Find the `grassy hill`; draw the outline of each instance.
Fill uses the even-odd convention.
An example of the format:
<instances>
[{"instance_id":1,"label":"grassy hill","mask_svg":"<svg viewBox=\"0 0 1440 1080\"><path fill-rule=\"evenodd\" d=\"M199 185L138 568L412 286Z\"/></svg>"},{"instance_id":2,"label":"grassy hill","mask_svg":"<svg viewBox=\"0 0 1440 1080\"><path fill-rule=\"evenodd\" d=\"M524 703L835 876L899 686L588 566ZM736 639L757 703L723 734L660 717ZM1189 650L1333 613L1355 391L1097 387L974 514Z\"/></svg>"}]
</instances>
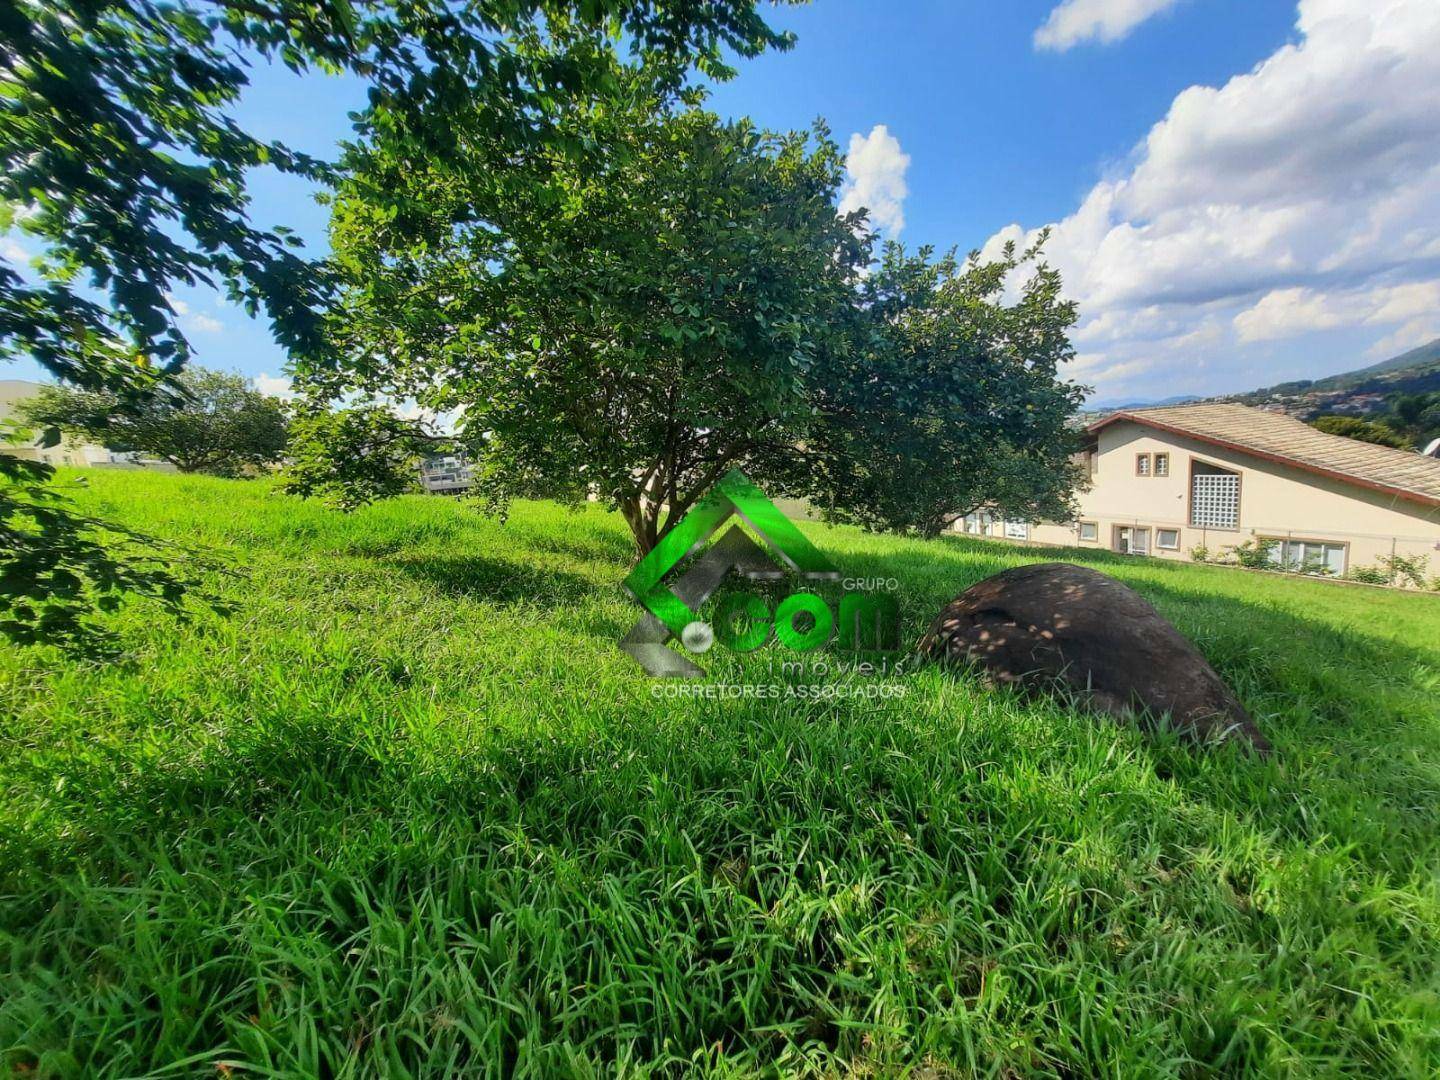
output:
<instances>
[{"instance_id":1,"label":"grassy hill","mask_svg":"<svg viewBox=\"0 0 1440 1080\"><path fill-rule=\"evenodd\" d=\"M233 561L237 576L216 581L238 610L180 628L136 606L113 619L128 660L99 666L39 650L0 649L0 1060L26 1075L598 1075L791 1073L925 1076L1310 1074L1435 1076L1440 1052L1440 599L1071 550L1060 554L1131 582L1192 637L1239 693L1279 750L1266 761L1227 748L1204 753L930 668L898 678L904 699L713 700L665 697L615 645L638 610L618 594L629 543L616 517L525 503L502 525L443 499L408 498L345 517L277 495L265 483L99 472L83 502L134 526L214 548ZM954 537L930 543L803 526L847 574L897 578L909 634L966 585L1008 566L1058 554ZM766 649L742 658L716 650L705 661L715 681L789 681Z\"/></svg>"}]
</instances>

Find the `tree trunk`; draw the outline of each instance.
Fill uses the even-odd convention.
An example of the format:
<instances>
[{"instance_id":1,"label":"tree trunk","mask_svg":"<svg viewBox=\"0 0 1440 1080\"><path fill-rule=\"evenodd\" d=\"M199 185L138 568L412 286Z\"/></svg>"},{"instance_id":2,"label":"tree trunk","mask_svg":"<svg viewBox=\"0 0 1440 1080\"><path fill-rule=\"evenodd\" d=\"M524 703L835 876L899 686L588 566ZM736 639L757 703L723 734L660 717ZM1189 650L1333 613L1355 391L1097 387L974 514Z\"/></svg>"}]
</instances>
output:
<instances>
[{"instance_id":1,"label":"tree trunk","mask_svg":"<svg viewBox=\"0 0 1440 1080\"><path fill-rule=\"evenodd\" d=\"M654 548L659 538L656 515L651 512L648 499L643 496L637 496L620 501L621 513L630 529L635 547L637 561L643 558Z\"/></svg>"}]
</instances>

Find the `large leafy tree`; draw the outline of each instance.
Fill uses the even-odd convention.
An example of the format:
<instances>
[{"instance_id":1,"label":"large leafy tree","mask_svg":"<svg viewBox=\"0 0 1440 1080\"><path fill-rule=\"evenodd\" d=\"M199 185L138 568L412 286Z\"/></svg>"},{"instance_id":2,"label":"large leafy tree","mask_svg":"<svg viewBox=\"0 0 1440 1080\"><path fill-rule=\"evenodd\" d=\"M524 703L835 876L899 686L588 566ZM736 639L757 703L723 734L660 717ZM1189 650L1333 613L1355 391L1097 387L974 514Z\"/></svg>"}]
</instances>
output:
<instances>
[{"instance_id":1,"label":"large leafy tree","mask_svg":"<svg viewBox=\"0 0 1440 1080\"><path fill-rule=\"evenodd\" d=\"M872 528L936 534L958 517L983 506L1019 519L1067 518L1080 471L1069 460L1078 442L1068 423L1080 404L1082 389L1059 378L1060 367L1073 353L1066 334L1076 319L1075 306L1061 298L1059 273L1038 261L1039 247L1018 254L1012 244L998 260L983 263L974 255L962 262L952 253L936 259L928 247L911 254L891 243L858 294L846 333L811 373L814 420L808 429L802 466L791 485L813 499L827 517ZM1015 302L1005 302L1006 281L1028 272L1028 279Z\"/></svg>"},{"instance_id":2,"label":"large leafy tree","mask_svg":"<svg viewBox=\"0 0 1440 1080\"><path fill-rule=\"evenodd\" d=\"M672 110L651 83L622 79L633 105L621 110L612 98L575 112L560 129L565 139L588 150L578 155L550 153L500 178L479 168L438 176L400 176L385 152L367 147L337 200L331 238L347 283L332 365L310 372L329 395L346 389L415 400L434 411L459 413L457 440L477 458L480 491L494 505L520 495L594 493L618 507L631 527L638 552L648 551L721 474L738 464L765 471L800 439L811 412L806 390L809 371L850 301L867 245L834 209L843 160L826 131L769 135L744 122L728 123L697 107Z\"/></svg>"},{"instance_id":3,"label":"large leafy tree","mask_svg":"<svg viewBox=\"0 0 1440 1080\"><path fill-rule=\"evenodd\" d=\"M165 294L177 283L215 285L252 311L264 311L278 340L296 355L315 355L327 345L320 326L329 277L300 257L284 229L253 226L246 214L245 173L262 164L325 181L327 166L247 133L229 116L255 56L298 69L347 70L368 79L371 99L356 126L402 172L443 173L456 142L486 146L492 163L521 160L541 147L560 147L552 120L574 95L602 96L614 85L617 41L662 85L677 87L690 64L723 77L725 48L744 55L789 43L758 18L754 0L265 0L0 0L0 231L16 226L40 245L38 264L29 270L0 261L0 358L30 356L54 376L84 390L111 392L122 410L161 392L189 358L189 347ZM86 519L69 513L45 466L0 457L0 616L0 629L35 623L52 600L77 617L92 586L124 578ZM50 559L45 573L12 574L5 568L30 565L42 516ZM57 572L81 583L59 594L46 585Z\"/></svg>"},{"instance_id":4,"label":"large leafy tree","mask_svg":"<svg viewBox=\"0 0 1440 1080\"><path fill-rule=\"evenodd\" d=\"M176 376L176 393L150 396L128 410L120 407L113 392L80 390L66 387L47 387L20 408L21 415L32 425L62 429L81 434L116 451L143 453L174 465L179 471L228 476L278 463L286 448L287 420L282 403L257 391L241 376L189 366Z\"/></svg>"}]
</instances>

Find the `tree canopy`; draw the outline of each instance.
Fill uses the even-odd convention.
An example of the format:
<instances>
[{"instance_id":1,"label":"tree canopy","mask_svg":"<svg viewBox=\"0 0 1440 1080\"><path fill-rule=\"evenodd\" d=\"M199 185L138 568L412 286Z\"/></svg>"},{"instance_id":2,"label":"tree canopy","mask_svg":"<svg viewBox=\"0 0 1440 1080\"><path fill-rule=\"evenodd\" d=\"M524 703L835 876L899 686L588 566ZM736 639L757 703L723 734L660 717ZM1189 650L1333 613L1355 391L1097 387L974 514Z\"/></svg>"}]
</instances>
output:
<instances>
[{"instance_id":1,"label":"tree canopy","mask_svg":"<svg viewBox=\"0 0 1440 1080\"><path fill-rule=\"evenodd\" d=\"M876 271L864 276L872 242L863 213L837 214L842 160L823 126L807 133L767 134L744 121L729 123L630 79L628 109L610 100L575 109L558 130L582 150L487 169L487 147L474 148L475 168L438 175L404 175L379 147L357 147L335 201L331 236L344 286L325 360L300 369L319 400L349 392L403 399L459 417L455 439L475 460L480 496L493 507L517 495L598 496L624 513L640 553L650 549L718 477L735 465L772 490L808 495L834 520L931 533L980 504L1026 518L1067 516L1077 476L1066 419L1079 407L1080 389L1058 379L1076 309L1061 299L1059 275L1040 261L1038 248L987 263L888 247ZM1007 281L1031 275L1015 302L1003 300ZM349 502L364 495L351 483L343 491Z\"/></svg>"},{"instance_id":2,"label":"tree canopy","mask_svg":"<svg viewBox=\"0 0 1440 1080\"><path fill-rule=\"evenodd\" d=\"M1324 415L1310 421L1311 425L1319 431L1388 447L1406 449L1410 448L1410 440L1403 434L1383 423L1348 415Z\"/></svg>"},{"instance_id":3,"label":"tree canopy","mask_svg":"<svg viewBox=\"0 0 1440 1080\"><path fill-rule=\"evenodd\" d=\"M87 391L64 387L47 387L20 408L21 415L34 426L51 426L84 435L115 451L140 453L168 462L183 472L202 472L223 476L237 476L248 470L279 463L287 442L287 421L283 403L256 390L242 377L190 366L177 375L173 393L152 395L123 410L112 391Z\"/></svg>"},{"instance_id":4,"label":"tree canopy","mask_svg":"<svg viewBox=\"0 0 1440 1080\"><path fill-rule=\"evenodd\" d=\"M962 262L952 252L936 259L929 247L912 254L892 243L856 295L846 333L810 374L814 415L807 429L804 457L791 489L809 496L827 518L871 528L935 534L959 517L982 506L1016 519L1068 519L1080 472L1069 460L1078 443L1067 423L1081 402L1081 389L1058 378L1061 365L1073 355L1067 334L1076 317L1075 305L1061 300L1059 273L1039 262L1039 247L1019 254L1009 245L998 260L982 263L975 254ZM1006 282L1029 269L1030 275L1017 300L1005 303Z\"/></svg>"},{"instance_id":5,"label":"tree canopy","mask_svg":"<svg viewBox=\"0 0 1440 1080\"><path fill-rule=\"evenodd\" d=\"M824 129L776 136L693 107L672 112L637 79L634 108L599 107L575 114L561 131L594 152L538 158L497 184L493 170L462 171L385 187L396 175L383 155L367 154L337 195L331 239L347 285L337 318L332 366L311 373L329 393L357 389L460 414L457 440L477 460L480 492L493 506L519 495L595 493L622 510L643 553L729 468L793 448L808 418L807 375L849 302L867 245L833 207L842 176L842 156ZM403 198L408 221L398 228L387 206Z\"/></svg>"}]
</instances>

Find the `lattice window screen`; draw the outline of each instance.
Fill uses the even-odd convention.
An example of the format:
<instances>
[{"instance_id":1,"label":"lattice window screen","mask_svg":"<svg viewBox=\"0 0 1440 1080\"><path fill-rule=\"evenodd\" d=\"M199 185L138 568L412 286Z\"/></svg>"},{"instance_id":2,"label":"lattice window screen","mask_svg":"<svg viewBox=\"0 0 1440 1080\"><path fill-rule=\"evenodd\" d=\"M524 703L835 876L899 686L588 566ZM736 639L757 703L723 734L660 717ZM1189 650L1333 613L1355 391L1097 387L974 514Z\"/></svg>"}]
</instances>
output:
<instances>
[{"instance_id":1,"label":"lattice window screen","mask_svg":"<svg viewBox=\"0 0 1440 1080\"><path fill-rule=\"evenodd\" d=\"M1191 525L1234 529L1238 523L1239 476L1235 474L1217 474L1195 473L1192 478Z\"/></svg>"}]
</instances>

